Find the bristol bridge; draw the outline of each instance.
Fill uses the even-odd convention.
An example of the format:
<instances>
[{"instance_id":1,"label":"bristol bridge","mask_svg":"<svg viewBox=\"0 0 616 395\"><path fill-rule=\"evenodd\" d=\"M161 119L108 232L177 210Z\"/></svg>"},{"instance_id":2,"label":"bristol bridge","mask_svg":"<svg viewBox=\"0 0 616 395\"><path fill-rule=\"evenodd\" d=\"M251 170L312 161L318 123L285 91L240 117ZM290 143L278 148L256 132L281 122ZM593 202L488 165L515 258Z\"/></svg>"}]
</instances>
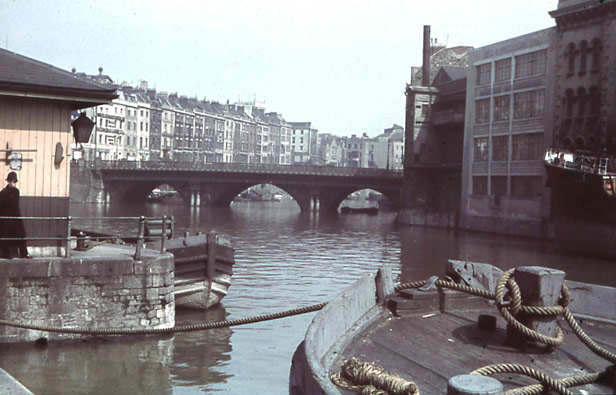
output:
<instances>
[{"instance_id":1,"label":"bristol bridge","mask_svg":"<svg viewBox=\"0 0 616 395\"><path fill-rule=\"evenodd\" d=\"M205 205L222 206L229 206L236 196L250 187L261 184L271 184L285 191L296 201L302 211L315 210L337 210L341 202L353 192L363 189L370 189L380 192L390 200L395 207L399 204L402 179L402 171L396 170L357 168L347 168L327 166L282 165L223 163L203 164L176 162L154 162L99 161L85 164L97 179L102 180L103 192L106 202L136 201L145 200L154 188L166 184L174 188L188 205L195 206Z\"/></svg>"}]
</instances>

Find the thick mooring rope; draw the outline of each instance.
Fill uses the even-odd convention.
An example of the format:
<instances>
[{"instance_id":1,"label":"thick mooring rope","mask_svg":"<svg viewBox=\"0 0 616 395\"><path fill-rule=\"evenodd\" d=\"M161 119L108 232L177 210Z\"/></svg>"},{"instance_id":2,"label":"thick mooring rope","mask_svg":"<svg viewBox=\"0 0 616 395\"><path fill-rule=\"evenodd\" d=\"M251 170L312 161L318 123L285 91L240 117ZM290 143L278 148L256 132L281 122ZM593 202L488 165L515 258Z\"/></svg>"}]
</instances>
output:
<instances>
[{"instance_id":1,"label":"thick mooring rope","mask_svg":"<svg viewBox=\"0 0 616 395\"><path fill-rule=\"evenodd\" d=\"M541 382L544 387L548 389L553 390L562 395L572 395L565 385L553 378L535 369L519 364L498 364L494 365L489 365L473 371L469 374L488 375L500 373L513 373L525 375L536 379Z\"/></svg>"},{"instance_id":2,"label":"thick mooring rope","mask_svg":"<svg viewBox=\"0 0 616 395\"><path fill-rule=\"evenodd\" d=\"M587 374L574 375L556 380L558 382L569 388L576 386L590 384L597 382L600 378L602 374L600 373L591 373ZM538 395L544 393L547 389L544 385L540 384L535 384L510 390L505 393L508 395Z\"/></svg>"},{"instance_id":3,"label":"thick mooring rope","mask_svg":"<svg viewBox=\"0 0 616 395\"><path fill-rule=\"evenodd\" d=\"M164 334L195 331L205 330L228 327L266 321L317 311L323 308L328 303L321 303L314 305L298 308L277 313L262 315L240 319L219 321L210 323L205 323L167 328L138 328L116 329L75 328L67 328L43 325L26 324L3 320L0 320L0 325L4 325L19 328L49 332L88 335L136 335L159 334Z\"/></svg>"}]
</instances>

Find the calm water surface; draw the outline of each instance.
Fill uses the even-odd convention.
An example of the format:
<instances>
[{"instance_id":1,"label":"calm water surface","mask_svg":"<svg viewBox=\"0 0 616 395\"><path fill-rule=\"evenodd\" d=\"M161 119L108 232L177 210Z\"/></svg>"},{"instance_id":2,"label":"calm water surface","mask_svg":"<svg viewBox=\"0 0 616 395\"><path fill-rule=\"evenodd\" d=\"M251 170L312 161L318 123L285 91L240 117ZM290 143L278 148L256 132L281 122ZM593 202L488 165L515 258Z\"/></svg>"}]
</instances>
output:
<instances>
[{"instance_id":1,"label":"calm water surface","mask_svg":"<svg viewBox=\"0 0 616 395\"><path fill-rule=\"evenodd\" d=\"M542 265L566 270L568 278L614 286L616 282L616 262L561 255L553 244L527 239L395 225L396 213L381 213L376 216L302 213L293 201L277 202L251 202L235 203L228 209L210 208L192 209L182 206L146 205L125 206L77 205L71 207L72 216L99 216L174 215L178 232L215 231L231 240L236 252L236 262L231 289L221 305L206 312L178 311L176 325L239 318L275 312L326 301L364 274L375 272L382 264L392 268L397 282L424 279L433 274L443 274L446 259L458 259L492 263L504 269L522 265ZM46 347L16 345L0 347L0 365L37 394L187 394L216 392L238 394L286 394L291 356L315 313L279 320L237 327L156 337L99 339L51 344Z\"/></svg>"}]
</instances>

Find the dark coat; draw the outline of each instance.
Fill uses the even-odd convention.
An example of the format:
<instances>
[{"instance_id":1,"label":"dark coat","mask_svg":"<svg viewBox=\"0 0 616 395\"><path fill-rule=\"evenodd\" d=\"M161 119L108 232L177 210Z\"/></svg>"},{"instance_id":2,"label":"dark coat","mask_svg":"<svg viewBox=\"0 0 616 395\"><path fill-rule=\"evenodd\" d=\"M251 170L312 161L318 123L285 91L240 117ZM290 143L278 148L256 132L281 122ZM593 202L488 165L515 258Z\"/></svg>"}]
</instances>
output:
<instances>
[{"instance_id":1,"label":"dark coat","mask_svg":"<svg viewBox=\"0 0 616 395\"><path fill-rule=\"evenodd\" d=\"M9 185L0 191L0 217L5 217L9 216L14 217L21 217L21 214L19 206L20 194L19 189ZM25 232L23 222L21 219L0 219L0 237L5 238L14 238L25 237ZM8 245L13 245L17 244L17 241L9 241L1 244Z\"/></svg>"}]
</instances>

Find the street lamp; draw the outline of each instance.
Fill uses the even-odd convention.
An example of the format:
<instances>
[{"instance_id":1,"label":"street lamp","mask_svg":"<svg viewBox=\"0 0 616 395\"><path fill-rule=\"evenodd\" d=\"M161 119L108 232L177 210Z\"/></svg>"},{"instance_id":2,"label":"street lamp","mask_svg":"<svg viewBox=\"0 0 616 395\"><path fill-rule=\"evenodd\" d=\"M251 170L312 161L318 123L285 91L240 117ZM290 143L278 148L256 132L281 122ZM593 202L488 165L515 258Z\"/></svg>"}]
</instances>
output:
<instances>
[{"instance_id":1,"label":"street lamp","mask_svg":"<svg viewBox=\"0 0 616 395\"><path fill-rule=\"evenodd\" d=\"M78 143L86 143L89 141L93 127L94 127L94 122L91 120L82 112L78 118L71 123L75 140Z\"/></svg>"}]
</instances>

